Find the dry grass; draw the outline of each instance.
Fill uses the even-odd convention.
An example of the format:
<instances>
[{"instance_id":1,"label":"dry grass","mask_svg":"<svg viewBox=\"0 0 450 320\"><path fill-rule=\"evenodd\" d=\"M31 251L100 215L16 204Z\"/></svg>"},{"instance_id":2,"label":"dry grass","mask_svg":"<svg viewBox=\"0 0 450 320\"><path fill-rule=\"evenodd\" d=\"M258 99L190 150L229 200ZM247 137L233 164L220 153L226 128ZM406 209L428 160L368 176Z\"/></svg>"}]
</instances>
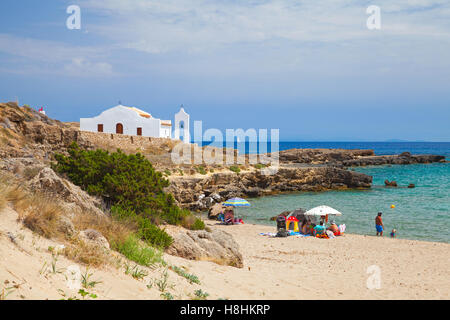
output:
<instances>
[{"instance_id":1,"label":"dry grass","mask_svg":"<svg viewBox=\"0 0 450 320\"><path fill-rule=\"evenodd\" d=\"M98 231L107 239L109 243L123 243L137 228L135 224L123 222L119 222L107 216L100 216L97 214L90 212L83 212L83 213L76 215L73 220L74 225L77 230L94 229Z\"/></svg>"},{"instance_id":2,"label":"dry grass","mask_svg":"<svg viewBox=\"0 0 450 320\"><path fill-rule=\"evenodd\" d=\"M29 210L19 211L19 217L24 211L23 224L31 230L47 238L57 237L58 238L66 236L61 233L58 228L60 219L63 213L62 207L57 203L47 198L36 195L32 195L28 200ZM23 201L24 209L28 201Z\"/></svg>"},{"instance_id":3,"label":"dry grass","mask_svg":"<svg viewBox=\"0 0 450 320\"><path fill-rule=\"evenodd\" d=\"M23 224L31 230L47 238L58 236L58 222L63 211L62 207L55 201L37 193L32 193L15 184L11 184L5 185L3 182L0 192L2 200L0 203L0 208L4 208L6 204L10 203L19 216L19 220L23 221Z\"/></svg>"},{"instance_id":4,"label":"dry grass","mask_svg":"<svg viewBox=\"0 0 450 320\"><path fill-rule=\"evenodd\" d=\"M78 263L84 264L89 266L98 267L105 265L114 265L116 260L110 250L98 245L85 242L78 237L76 233L67 234L67 229L61 228L65 210L61 203L56 199L40 193L34 193L20 186L20 181L16 179L13 175L5 176L0 176L0 210L9 205L18 213L19 219L27 228L38 234L47 238L56 239L65 244L63 253L67 258ZM79 230L94 229L101 233L109 242L114 250L114 245L118 245L126 243L134 234L138 229L134 222L117 221L108 216L89 211L80 211L75 214L71 221L75 230Z\"/></svg>"},{"instance_id":5,"label":"dry grass","mask_svg":"<svg viewBox=\"0 0 450 320\"><path fill-rule=\"evenodd\" d=\"M97 246L88 244L81 240L77 238L72 238L69 242L64 249L63 254L69 259L76 262L84 264L88 266L99 267L108 264L112 264L112 258L107 249Z\"/></svg>"},{"instance_id":6,"label":"dry grass","mask_svg":"<svg viewBox=\"0 0 450 320\"><path fill-rule=\"evenodd\" d=\"M63 253L71 260L88 265L99 266L109 262L111 258L103 248L87 244L77 238L64 233L59 227L59 221L64 212L63 208L58 201L43 194L31 192L19 186L19 181L15 180L12 176L2 176L0 179L0 210L5 208L9 203L18 214L19 219L29 229L38 234L47 238L54 238L65 241L66 247ZM95 229L110 237L124 237L129 236L125 226L121 226L113 222L106 217L97 217L93 214L88 213L77 216L77 226L82 230L90 228Z\"/></svg>"}]
</instances>

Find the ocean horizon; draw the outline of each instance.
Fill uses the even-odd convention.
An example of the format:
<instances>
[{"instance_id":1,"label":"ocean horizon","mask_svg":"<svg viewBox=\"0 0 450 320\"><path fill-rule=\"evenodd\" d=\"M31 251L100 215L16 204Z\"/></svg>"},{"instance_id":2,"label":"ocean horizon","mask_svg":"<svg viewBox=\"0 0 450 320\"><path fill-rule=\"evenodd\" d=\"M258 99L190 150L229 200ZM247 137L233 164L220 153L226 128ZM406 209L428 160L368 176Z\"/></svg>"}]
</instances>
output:
<instances>
[{"instance_id":1,"label":"ocean horizon","mask_svg":"<svg viewBox=\"0 0 450 320\"><path fill-rule=\"evenodd\" d=\"M376 141L372 142L364 141L279 141L279 151L298 148L317 149L373 149L376 155L388 155L399 154L403 152L409 152L412 154L432 154L443 155L449 158L450 154L450 142L440 142L398 141ZM249 149L249 141L243 142L234 141L234 148L242 150L245 146L245 153L254 153L255 151ZM211 141L204 141L201 146L205 146L209 145L219 147L226 147L226 142L220 142L216 143ZM270 152L270 140L267 143L267 152ZM260 153L258 148L255 153Z\"/></svg>"}]
</instances>

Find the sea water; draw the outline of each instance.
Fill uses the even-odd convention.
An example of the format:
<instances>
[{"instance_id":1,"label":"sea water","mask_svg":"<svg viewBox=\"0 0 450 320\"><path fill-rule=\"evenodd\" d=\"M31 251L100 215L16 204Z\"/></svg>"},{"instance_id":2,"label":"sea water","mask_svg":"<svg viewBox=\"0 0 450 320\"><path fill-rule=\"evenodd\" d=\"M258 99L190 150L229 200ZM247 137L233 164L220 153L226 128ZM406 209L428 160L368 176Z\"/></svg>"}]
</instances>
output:
<instances>
[{"instance_id":1,"label":"sea water","mask_svg":"<svg viewBox=\"0 0 450 320\"><path fill-rule=\"evenodd\" d=\"M245 222L270 225L275 228L275 223L270 218L284 211L289 211L298 208L308 209L321 205L329 205L344 214L336 219L337 224L345 223L347 227L347 232L366 235L375 235L375 216L381 211L385 228L384 236L388 236L392 229L397 229L397 237L401 238L445 242L450 243L450 163L358 167L353 170L373 176L373 187L368 190L359 190L316 192L301 192L248 199L252 206L248 208L238 208L238 215L243 218ZM416 154L434 154L445 155L449 160L450 152L450 143L403 143L395 142L387 143L309 142L289 142L280 144L280 149L301 148L317 148L374 149L376 154L396 154L406 151ZM399 187L395 188L383 186L386 179L397 181ZM416 188L406 188L411 183L415 184Z\"/></svg>"}]
</instances>

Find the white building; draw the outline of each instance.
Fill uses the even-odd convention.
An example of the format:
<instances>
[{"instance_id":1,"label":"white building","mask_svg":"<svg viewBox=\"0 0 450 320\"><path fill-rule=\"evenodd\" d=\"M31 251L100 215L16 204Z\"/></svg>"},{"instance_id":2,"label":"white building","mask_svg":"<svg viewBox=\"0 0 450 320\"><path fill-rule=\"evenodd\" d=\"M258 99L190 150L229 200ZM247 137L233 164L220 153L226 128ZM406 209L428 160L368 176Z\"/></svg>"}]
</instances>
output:
<instances>
[{"instance_id":1,"label":"white building","mask_svg":"<svg viewBox=\"0 0 450 320\"><path fill-rule=\"evenodd\" d=\"M189 114L186 113L183 107L184 106L181 106L180 111L176 114L175 115L175 124L174 135L174 139L180 139L184 141L185 143L189 143L190 141L190 130L189 126L190 118Z\"/></svg>"},{"instance_id":2,"label":"white building","mask_svg":"<svg viewBox=\"0 0 450 320\"><path fill-rule=\"evenodd\" d=\"M80 131L100 132L130 135L134 135L150 137L167 138L172 138L172 122L169 120L163 120L152 117L151 114L137 108L120 105L104 111L98 116L91 118L80 118ZM189 116L181 107L180 113L182 110L185 115L183 117L184 123L189 123ZM187 128L189 129L189 124Z\"/></svg>"}]
</instances>

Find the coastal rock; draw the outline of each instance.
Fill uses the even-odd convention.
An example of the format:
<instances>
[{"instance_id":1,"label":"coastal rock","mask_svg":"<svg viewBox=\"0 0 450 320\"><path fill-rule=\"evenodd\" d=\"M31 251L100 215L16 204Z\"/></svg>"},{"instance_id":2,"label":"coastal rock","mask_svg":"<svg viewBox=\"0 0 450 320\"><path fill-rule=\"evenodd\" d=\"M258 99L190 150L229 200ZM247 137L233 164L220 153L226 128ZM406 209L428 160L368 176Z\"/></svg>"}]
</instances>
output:
<instances>
[{"instance_id":1,"label":"coastal rock","mask_svg":"<svg viewBox=\"0 0 450 320\"><path fill-rule=\"evenodd\" d=\"M276 216L270 218L271 221L276 221L276 219L280 216L282 216L287 217L290 213L292 211L283 211L283 212Z\"/></svg>"},{"instance_id":2,"label":"coastal rock","mask_svg":"<svg viewBox=\"0 0 450 320\"><path fill-rule=\"evenodd\" d=\"M358 159L348 160L343 161L342 164L347 167L358 166L381 165L401 165L425 163L432 163L445 161L445 156L435 155L412 155L409 153L403 153L403 155L390 155L378 156L362 157Z\"/></svg>"},{"instance_id":3,"label":"coastal rock","mask_svg":"<svg viewBox=\"0 0 450 320\"><path fill-rule=\"evenodd\" d=\"M13 157L15 158L31 156L43 160L49 152L63 151L74 141L84 148L90 148L90 143L80 138L79 131L76 126L56 120L54 120L41 113L27 106L20 107L15 103L0 103L0 121L7 132L3 138L8 142L0 147L0 157L5 158Z\"/></svg>"},{"instance_id":4,"label":"coastal rock","mask_svg":"<svg viewBox=\"0 0 450 320\"><path fill-rule=\"evenodd\" d=\"M63 215L59 217L58 222L58 230L68 236L72 236L75 232L75 228L71 220L66 216Z\"/></svg>"},{"instance_id":5,"label":"coastal rock","mask_svg":"<svg viewBox=\"0 0 450 320\"><path fill-rule=\"evenodd\" d=\"M96 230L91 229L87 229L79 232L79 238L83 241L88 244L97 246L102 247L107 249L111 249L109 243L105 237L99 232Z\"/></svg>"},{"instance_id":6,"label":"coastal rock","mask_svg":"<svg viewBox=\"0 0 450 320\"><path fill-rule=\"evenodd\" d=\"M404 157L408 158L411 157L411 153L409 152L404 152L400 154L399 157Z\"/></svg>"},{"instance_id":7,"label":"coastal rock","mask_svg":"<svg viewBox=\"0 0 450 320\"><path fill-rule=\"evenodd\" d=\"M73 184L69 181L60 177L49 167L44 167L28 182L28 186L33 190L37 190L44 193L50 194L55 196L64 202L68 203L72 203L79 207L82 210L86 210L91 211L100 215L104 214L99 208L102 203L100 199L92 197L79 187Z\"/></svg>"},{"instance_id":8,"label":"coastal rock","mask_svg":"<svg viewBox=\"0 0 450 320\"><path fill-rule=\"evenodd\" d=\"M214 229L210 232L204 230L196 231L191 231L183 229L171 230L165 229L172 236L174 240L171 246L165 251L169 254L192 260L205 260L214 262L220 264L233 266L239 268L243 268L243 259L242 255L239 251L239 246L232 236L225 231Z\"/></svg>"},{"instance_id":9,"label":"coastal rock","mask_svg":"<svg viewBox=\"0 0 450 320\"><path fill-rule=\"evenodd\" d=\"M279 158L280 162L285 163L303 163L307 164L318 163L333 163L356 159L360 157L373 156L374 154L374 150L355 150L333 149L291 149L289 150L283 150L279 152Z\"/></svg>"},{"instance_id":10,"label":"coastal rock","mask_svg":"<svg viewBox=\"0 0 450 320\"><path fill-rule=\"evenodd\" d=\"M262 196L282 192L305 191L320 191L353 188L371 188L372 177L358 172L350 171L334 167L312 167L290 166L288 167L280 167L276 173L271 175L267 175L263 174L259 171L254 171L244 172L238 175L232 172L228 173L218 173L202 177L176 177L171 179L171 185L165 190L174 196L180 206L193 210L204 210L212 206L216 201L211 197L206 197L197 202L196 198L200 194L207 193L211 194L216 193L223 199L235 197L251 197Z\"/></svg>"},{"instance_id":11,"label":"coastal rock","mask_svg":"<svg viewBox=\"0 0 450 320\"><path fill-rule=\"evenodd\" d=\"M392 187L396 187L398 186L396 181L392 181L386 180L385 181L384 180L385 186Z\"/></svg>"}]
</instances>

